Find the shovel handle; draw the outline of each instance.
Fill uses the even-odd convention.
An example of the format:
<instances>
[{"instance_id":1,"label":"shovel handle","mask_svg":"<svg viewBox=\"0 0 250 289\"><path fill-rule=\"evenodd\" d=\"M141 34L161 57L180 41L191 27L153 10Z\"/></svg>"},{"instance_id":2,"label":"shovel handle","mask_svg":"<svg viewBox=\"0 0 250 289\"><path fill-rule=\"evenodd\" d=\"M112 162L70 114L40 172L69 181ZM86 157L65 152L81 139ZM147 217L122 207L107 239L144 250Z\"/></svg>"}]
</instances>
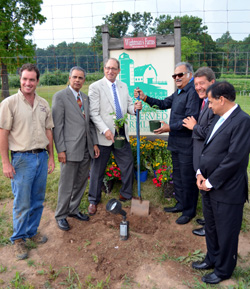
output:
<instances>
[{"instance_id":1,"label":"shovel handle","mask_svg":"<svg viewBox=\"0 0 250 289\"><path fill-rule=\"evenodd\" d=\"M136 112L136 120L137 138L137 178L138 192L138 196L141 200L141 191L140 174L140 118L139 109L137 109ZM140 100L140 94L138 91L138 95L137 100ZM136 88L139 89L139 87Z\"/></svg>"}]
</instances>

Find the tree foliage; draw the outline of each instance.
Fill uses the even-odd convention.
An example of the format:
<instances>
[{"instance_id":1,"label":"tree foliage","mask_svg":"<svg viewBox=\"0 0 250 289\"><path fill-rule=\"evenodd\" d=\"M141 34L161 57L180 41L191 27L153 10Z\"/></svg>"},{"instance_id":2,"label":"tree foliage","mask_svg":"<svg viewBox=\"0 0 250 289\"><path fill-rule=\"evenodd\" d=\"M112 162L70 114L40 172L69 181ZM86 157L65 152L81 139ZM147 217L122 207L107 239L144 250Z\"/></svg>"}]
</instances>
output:
<instances>
[{"instance_id":1,"label":"tree foliage","mask_svg":"<svg viewBox=\"0 0 250 289\"><path fill-rule=\"evenodd\" d=\"M185 36L184 36L182 37L181 38L181 60L183 61L187 61L191 56L199 51L200 51L201 47L201 43L200 42L189 38Z\"/></svg>"},{"instance_id":2,"label":"tree foliage","mask_svg":"<svg viewBox=\"0 0 250 289\"><path fill-rule=\"evenodd\" d=\"M2 96L5 97L9 96L8 71L14 71L19 66L28 61L31 61L34 54L34 46L31 41L25 37L32 35L34 29L34 25L38 23L41 24L47 19L40 14L41 8L42 0L17 0L19 1L8 0L4 1L0 1L0 46L1 56L0 60L2 84Z\"/></svg>"},{"instance_id":3,"label":"tree foliage","mask_svg":"<svg viewBox=\"0 0 250 289\"><path fill-rule=\"evenodd\" d=\"M106 24L108 25L109 31L110 36L114 38L121 38L127 35L133 36L137 36L139 32L147 33L148 30L153 18L150 13L145 12L142 14L138 12L133 14L131 14L127 11L124 10L123 12L112 13L102 18L104 22L103 24L96 27L96 31L95 36L91 39L90 44L93 51L99 54L103 53L102 52L102 33L101 29L102 25ZM132 27L132 32L128 32L130 27Z\"/></svg>"},{"instance_id":4,"label":"tree foliage","mask_svg":"<svg viewBox=\"0 0 250 289\"><path fill-rule=\"evenodd\" d=\"M176 16L172 19L173 18L169 15L160 15L159 17L155 19L153 26L150 30L151 33L160 34L173 34L174 32L174 22L177 18L181 20L181 36L183 36L187 37L191 39L197 40L197 36L202 35L202 34L207 32L207 28L208 29L206 25L202 26L202 19L198 17L185 15L181 17Z\"/></svg>"},{"instance_id":5,"label":"tree foliage","mask_svg":"<svg viewBox=\"0 0 250 289\"><path fill-rule=\"evenodd\" d=\"M133 28L133 31L131 32L131 36L135 37L138 36L138 33L142 32L145 34L149 33L148 32L149 26L151 23L153 19L153 18L150 13L145 12L142 14L138 12L131 15L131 24Z\"/></svg>"}]
</instances>

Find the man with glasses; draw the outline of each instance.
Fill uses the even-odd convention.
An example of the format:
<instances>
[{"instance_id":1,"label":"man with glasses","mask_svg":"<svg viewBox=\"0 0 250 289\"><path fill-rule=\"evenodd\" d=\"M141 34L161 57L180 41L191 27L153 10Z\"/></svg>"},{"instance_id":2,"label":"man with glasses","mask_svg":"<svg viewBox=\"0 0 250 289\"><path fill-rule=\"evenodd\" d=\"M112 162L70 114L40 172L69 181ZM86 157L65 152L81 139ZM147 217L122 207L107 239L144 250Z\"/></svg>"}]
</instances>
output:
<instances>
[{"instance_id":1,"label":"man with glasses","mask_svg":"<svg viewBox=\"0 0 250 289\"><path fill-rule=\"evenodd\" d=\"M176 65L174 73L172 76L176 83L177 89L171 96L167 97L163 100L159 100L145 95L142 90L136 88L134 94L136 98L139 92L140 94L140 98L151 106L156 105L163 110L171 108L170 121L168 124L161 120L162 126L153 132L156 134L161 134L169 131L168 148L172 152L173 176L175 195L177 202L174 207L168 207L164 208L164 211L173 213L182 212L182 214L176 221L177 224L187 224L196 214L196 209L198 197L198 190L196 183L195 173L193 169L193 154L192 131L184 127L183 126L183 119L192 116L196 119L198 118L200 107L200 102L199 97L194 88L193 77L193 70L191 65L185 62L181 62Z\"/></svg>"},{"instance_id":2,"label":"man with glasses","mask_svg":"<svg viewBox=\"0 0 250 289\"><path fill-rule=\"evenodd\" d=\"M126 123L119 133L119 134L125 136L125 144L123 148L119 149L114 148L114 141L115 131L113 115L111 114L115 113L117 119L121 118L127 113L134 115L136 110L137 109L141 109L141 102L133 103L128 91L127 85L121 81L115 80L120 71L120 64L118 60L114 58L110 58L106 63L104 67L104 78L90 85L89 89L90 109L90 115L92 120L96 127L100 152L100 156L98 159L94 159L91 165L90 183L89 190L89 200L90 204L88 209L89 215L94 215L97 210L97 206L101 199L101 187L105 171L111 152L113 152L116 161L121 171L122 186L120 192L120 200L124 201L132 199L133 177L133 160L132 151L129 143L128 128Z\"/></svg>"}]
</instances>

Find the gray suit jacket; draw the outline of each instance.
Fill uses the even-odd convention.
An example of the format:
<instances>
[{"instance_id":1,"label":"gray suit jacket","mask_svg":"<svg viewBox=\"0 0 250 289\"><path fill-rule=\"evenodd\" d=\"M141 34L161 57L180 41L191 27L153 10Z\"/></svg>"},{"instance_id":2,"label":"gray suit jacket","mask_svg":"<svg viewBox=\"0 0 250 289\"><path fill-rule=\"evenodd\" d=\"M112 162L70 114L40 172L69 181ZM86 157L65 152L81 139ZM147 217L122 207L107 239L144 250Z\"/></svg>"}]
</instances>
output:
<instances>
[{"instance_id":1,"label":"gray suit jacket","mask_svg":"<svg viewBox=\"0 0 250 289\"><path fill-rule=\"evenodd\" d=\"M72 92L68 86L67 88L58 92L53 96L52 105L52 113L54 124L53 135L56 148L58 153L65 151L66 153L67 161L83 161L86 145L92 158L94 157L94 150L93 148L94 144L98 144L97 138L94 126L92 122L90 121L88 96L81 92L81 96L83 101L85 118L80 109Z\"/></svg>"},{"instance_id":2,"label":"gray suit jacket","mask_svg":"<svg viewBox=\"0 0 250 289\"><path fill-rule=\"evenodd\" d=\"M111 93L107 83L105 77L100 80L95 82L89 86L90 113L91 118L96 127L98 142L100 145L109 146L112 144L112 140L107 140L103 132L108 127L114 135L115 131L113 117L114 116L109 114L115 112L115 108L113 95ZM134 105L132 99L129 95L128 89L126 84L116 79L117 88L119 95L121 109L123 114L128 113L134 115ZM128 141L129 141L128 128L125 124L125 134Z\"/></svg>"}]
</instances>

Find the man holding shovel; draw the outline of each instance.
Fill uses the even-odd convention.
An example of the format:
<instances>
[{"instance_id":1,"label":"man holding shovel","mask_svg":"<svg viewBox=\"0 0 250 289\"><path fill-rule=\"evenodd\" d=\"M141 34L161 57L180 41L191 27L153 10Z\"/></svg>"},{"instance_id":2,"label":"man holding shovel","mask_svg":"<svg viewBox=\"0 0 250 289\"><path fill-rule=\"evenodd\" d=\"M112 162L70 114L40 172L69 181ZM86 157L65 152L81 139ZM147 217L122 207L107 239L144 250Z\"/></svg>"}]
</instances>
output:
<instances>
[{"instance_id":1,"label":"man holding shovel","mask_svg":"<svg viewBox=\"0 0 250 289\"><path fill-rule=\"evenodd\" d=\"M177 89L173 94L163 100L159 100L145 95L142 90L136 88L134 94L136 98L139 93L142 100L152 106L156 105L163 110L171 108L170 123L168 124L161 120L162 127L154 131L157 135L165 132L169 132L168 147L172 154L173 172L175 195L177 202L174 207L168 207L164 208L164 211L173 213L182 212L182 214L176 221L177 224L187 224L196 214L196 208L198 197L198 189L196 185L196 180L195 173L193 169L193 152L192 131L191 131L183 126L183 119L192 115L196 119L198 118L200 107L200 102L199 97L194 88L193 77L193 71L192 67L189 63L181 62L176 65L174 74L172 76L176 83Z\"/></svg>"}]
</instances>

